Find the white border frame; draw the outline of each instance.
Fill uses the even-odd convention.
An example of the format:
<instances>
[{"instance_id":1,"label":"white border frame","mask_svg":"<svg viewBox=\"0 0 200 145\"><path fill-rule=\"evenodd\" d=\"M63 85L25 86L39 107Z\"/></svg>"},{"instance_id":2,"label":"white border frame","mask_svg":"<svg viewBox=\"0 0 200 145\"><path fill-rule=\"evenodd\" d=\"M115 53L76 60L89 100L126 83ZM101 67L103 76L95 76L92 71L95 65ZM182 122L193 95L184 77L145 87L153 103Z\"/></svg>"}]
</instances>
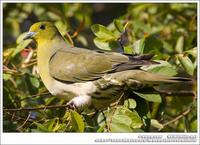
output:
<instances>
[{"instance_id":1,"label":"white border frame","mask_svg":"<svg viewBox=\"0 0 200 145\"><path fill-rule=\"evenodd\" d=\"M3 58L2 54L3 50L3 3L46 3L46 2L51 3L65 3L63 2L73 3L77 2L84 3L92 3L96 2L105 3L151 3L149 2L158 3L197 3L198 7L197 12L198 21L197 25L198 27L197 38L198 58L197 75L198 87L200 82L199 79L199 64L200 60L199 55L199 45L200 41L199 36L199 26L200 5L198 0L182 0L178 1L174 0L165 1L165 0L156 1L142 0L138 1L128 0L123 1L123 0L108 1L102 0L97 1L89 0L81 0L77 1L69 0L65 1L61 0L52 1L46 0L39 0L31 1L33 0L28 1L22 0L0 0L0 20L1 24L0 31L0 39L1 37L0 44L1 48L0 53L0 79L1 77L0 84L1 89L0 94L1 109L0 116L1 125L0 130L1 144L18 144L22 145L33 144L47 144L49 145L54 144L58 145L59 144L112 144L171 144L175 145L176 144L180 144L185 145L183 144L192 145L199 144L199 130L200 120L199 121L200 112L199 99L200 93L198 88L197 106L198 105L197 109L197 113L198 125L197 123L198 132L196 133L139 133L3 133L3 95L3 84L2 80L3 80L2 62ZM140 139L154 136L158 136L164 139L171 137L178 136L179 137L183 136L190 137L197 137L197 142L140 142L112 142L115 140L108 140L108 142L95 142L95 139L131 139L132 141Z\"/></svg>"}]
</instances>

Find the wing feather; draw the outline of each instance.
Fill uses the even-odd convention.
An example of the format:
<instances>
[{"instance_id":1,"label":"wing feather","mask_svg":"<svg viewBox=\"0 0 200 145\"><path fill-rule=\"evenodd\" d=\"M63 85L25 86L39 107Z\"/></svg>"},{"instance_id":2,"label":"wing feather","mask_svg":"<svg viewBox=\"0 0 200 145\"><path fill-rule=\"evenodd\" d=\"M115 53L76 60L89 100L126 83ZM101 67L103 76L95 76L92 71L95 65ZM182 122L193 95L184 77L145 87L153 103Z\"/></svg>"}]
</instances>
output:
<instances>
[{"instance_id":1,"label":"wing feather","mask_svg":"<svg viewBox=\"0 0 200 145\"><path fill-rule=\"evenodd\" d=\"M128 61L128 57L121 54L115 53L100 53L96 51L86 50L88 49L74 48L67 48L65 49L61 49L56 52L51 58L49 62L49 70L52 77L58 80L70 82L78 82L91 81L99 78L103 76L103 75L112 71L116 68L113 67L119 64L127 62Z\"/></svg>"},{"instance_id":2,"label":"wing feather","mask_svg":"<svg viewBox=\"0 0 200 145\"><path fill-rule=\"evenodd\" d=\"M52 56L49 62L49 71L51 76L57 80L64 82L79 82L92 81L100 78L104 75L108 73L110 73L127 70L134 69L138 68L144 65L148 65L156 63L152 61L147 60L152 58L147 55L139 56L135 56L117 53L115 52L111 52L95 51L81 48L77 48L75 47L73 48L64 48L59 50L54 54Z\"/></svg>"}]
</instances>

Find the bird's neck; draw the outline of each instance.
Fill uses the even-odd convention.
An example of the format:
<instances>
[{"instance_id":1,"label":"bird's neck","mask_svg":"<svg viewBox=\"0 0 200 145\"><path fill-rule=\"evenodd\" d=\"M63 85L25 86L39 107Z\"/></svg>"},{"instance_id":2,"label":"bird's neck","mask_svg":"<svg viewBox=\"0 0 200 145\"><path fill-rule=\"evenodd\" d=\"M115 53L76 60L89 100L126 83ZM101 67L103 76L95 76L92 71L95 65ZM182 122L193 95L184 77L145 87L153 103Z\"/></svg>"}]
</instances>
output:
<instances>
[{"instance_id":1,"label":"bird's neck","mask_svg":"<svg viewBox=\"0 0 200 145\"><path fill-rule=\"evenodd\" d=\"M56 53L57 50L61 48L66 47L66 44L63 38L59 36L55 37L53 38L55 39L49 40L45 40L40 43L38 43L37 57L37 61L39 73L42 80L44 84L48 90L51 90L53 86L51 86L55 80L51 77L49 70L49 63L50 59L54 53Z\"/></svg>"}]
</instances>

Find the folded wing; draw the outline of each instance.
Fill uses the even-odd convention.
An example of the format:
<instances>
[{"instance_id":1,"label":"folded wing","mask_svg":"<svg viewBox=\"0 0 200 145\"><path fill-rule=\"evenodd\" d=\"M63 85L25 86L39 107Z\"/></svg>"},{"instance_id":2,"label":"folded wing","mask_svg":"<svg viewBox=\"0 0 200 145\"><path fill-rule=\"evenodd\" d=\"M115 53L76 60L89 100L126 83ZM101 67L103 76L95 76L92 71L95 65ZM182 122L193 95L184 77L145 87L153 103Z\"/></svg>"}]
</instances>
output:
<instances>
[{"instance_id":1,"label":"folded wing","mask_svg":"<svg viewBox=\"0 0 200 145\"><path fill-rule=\"evenodd\" d=\"M51 76L57 80L64 82L77 82L92 81L98 79L104 75L108 73L112 73L115 72L120 71L137 68L143 65L145 65L154 63L155 62L146 60L147 58L149 59L152 57L139 57L137 56L135 57L131 55L126 55L118 53L112 52L95 51L79 48L65 48L58 50L51 58L49 62L49 69Z\"/></svg>"}]
</instances>

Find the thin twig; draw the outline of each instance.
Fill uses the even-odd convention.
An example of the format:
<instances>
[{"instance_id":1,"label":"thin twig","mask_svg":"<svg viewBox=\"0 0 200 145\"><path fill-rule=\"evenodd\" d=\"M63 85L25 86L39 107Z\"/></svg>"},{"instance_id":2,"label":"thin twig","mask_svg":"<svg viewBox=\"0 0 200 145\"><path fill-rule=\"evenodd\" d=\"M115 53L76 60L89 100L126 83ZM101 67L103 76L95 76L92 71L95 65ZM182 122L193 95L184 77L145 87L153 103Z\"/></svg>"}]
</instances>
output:
<instances>
[{"instance_id":1,"label":"thin twig","mask_svg":"<svg viewBox=\"0 0 200 145\"><path fill-rule=\"evenodd\" d=\"M66 132L69 127L71 122L70 119L67 123L67 124L64 130L63 129L63 133L65 130Z\"/></svg>"},{"instance_id":2,"label":"thin twig","mask_svg":"<svg viewBox=\"0 0 200 145\"><path fill-rule=\"evenodd\" d=\"M31 113L30 111L29 114L23 124L16 129L16 130L20 131L20 130L28 121L30 117Z\"/></svg>"},{"instance_id":3,"label":"thin twig","mask_svg":"<svg viewBox=\"0 0 200 145\"><path fill-rule=\"evenodd\" d=\"M20 99L19 101L24 101L25 100L34 98L34 97L46 95L50 94L51 93L44 91L46 92L43 92L36 94L30 96L25 98Z\"/></svg>"},{"instance_id":4,"label":"thin twig","mask_svg":"<svg viewBox=\"0 0 200 145\"><path fill-rule=\"evenodd\" d=\"M114 107L115 110L113 111L109 121L108 120L108 124L106 124L108 128L108 131L111 131L110 125L112 122L112 117L115 113L117 106L121 101L121 100L124 95L124 93L122 93L119 98L114 104L115 109Z\"/></svg>"},{"instance_id":5,"label":"thin twig","mask_svg":"<svg viewBox=\"0 0 200 145\"><path fill-rule=\"evenodd\" d=\"M64 36L68 41L72 47L74 47L74 43L71 37L67 32Z\"/></svg>"},{"instance_id":6,"label":"thin twig","mask_svg":"<svg viewBox=\"0 0 200 145\"><path fill-rule=\"evenodd\" d=\"M70 105L66 104L64 105L57 105L45 106L33 108L3 108L3 111L25 111L40 110L52 109L59 108L65 108L69 106Z\"/></svg>"},{"instance_id":7,"label":"thin twig","mask_svg":"<svg viewBox=\"0 0 200 145\"><path fill-rule=\"evenodd\" d=\"M71 38L75 38L77 35L78 37L78 35L82 30L84 28L85 22L85 16L83 19L76 30L72 35Z\"/></svg>"},{"instance_id":8,"label":"thin twig","mask_svg":"<svg viewBox=\"0 0 200 145\"><path fill-rule=\"evenodd\" d=\"M105 123L105 127L108 133L110 131L108 125L107 126L107 121L105 120L107 120L105 115L103 111L101 111L102 114L104 118Z\"/></svg>"},{"instance_id":9,"label":"thin twig","mask_svg":"<svg viewBox=\"0 0 200 145\"><path fill-rule=\"evenodd\" d=\"M116 101L109 106L114 107L115 107L120 103L122 98L124 95L124 93L122 93L117 101Z\"/></svg>"},{"instance_id":10,"label":"thin twig","mask_svg":"<svg viewBox=\"0 0 200 145\"><path fill-rule=\"evenodd\" d=\"M19 76L25 75L24 74L20 72L16 69L11 69L4 65L3 66L3 73L5 73Z\"/></svg>"},{"instance_id":11,"label":"thin twig","mask_svg":"<svg viewBox=\"0 0 200 145\"><path fill-rule=\"evenodd\" d=\"M12 114L8 111L4 113L8 114L7 115L11 116L11 120L15 120L14 119L18 121L25 121L27 119L20 116L15 115L15 113ZM27 121L32 122L33 122L33 119L30 119Z\"/></svg>"},{"instance_id":12,"label":"thin twig","mask_svg":"<svg viewBox=\"0 0 200 145\"><path fill-rule=\"evenodd\" d=\"M172 123L177 121L191 112L192 108L193 107L191 107L187 109L183 112L182 112L178 115L176 115L178 116L173 119L163 124L163 129L166 125L167 126Z\"/></svg>"},{"instance_id":13,"label":"thin twig","mask_svg":"<svg viewBox=\"0 0 200 145\"><path fill-rule=\"evenodd\" d=\"M30 63L23 63L21 67L24 68L32 66L38 63L35 61L34 61Z\"/></svg>"},{"instance_id":14,"label":"thin twig","mask_svg":"<svg viewBox=\"0 0 200 145\"><path fill-rule=\"evenodd\" d=\"M87 116L91 116L96 115L97 111L93 111L93 112L87 114Z\"/></svg>"},{"instance_id":15,"label":"thin twig","mask_svg":"<svg viewBox=\"0 0 200 145\"><path fill-rule=\"evenodd\" d=\"M14 103L18 103L25 100L34 98L35 97L45 95L47 95L51 93L44 91L46 92L43 92L29 96L29 97L22 98L22 99L17 100L16 99ZM6 105L8 106L13 104L13 102L12 102L8 104Z\"/></svg>"},{"instance_id":16,"label":"thin twig","mask_svg":"<svg viewBox=\"0 0 200 145\"><path fill-rule=\"evenodd\" d=\"M3 65L3 71L4 71L12 73L17 73L19 71L12 69L8 68L7 66Z\"/></svg>"}]
</instances>

